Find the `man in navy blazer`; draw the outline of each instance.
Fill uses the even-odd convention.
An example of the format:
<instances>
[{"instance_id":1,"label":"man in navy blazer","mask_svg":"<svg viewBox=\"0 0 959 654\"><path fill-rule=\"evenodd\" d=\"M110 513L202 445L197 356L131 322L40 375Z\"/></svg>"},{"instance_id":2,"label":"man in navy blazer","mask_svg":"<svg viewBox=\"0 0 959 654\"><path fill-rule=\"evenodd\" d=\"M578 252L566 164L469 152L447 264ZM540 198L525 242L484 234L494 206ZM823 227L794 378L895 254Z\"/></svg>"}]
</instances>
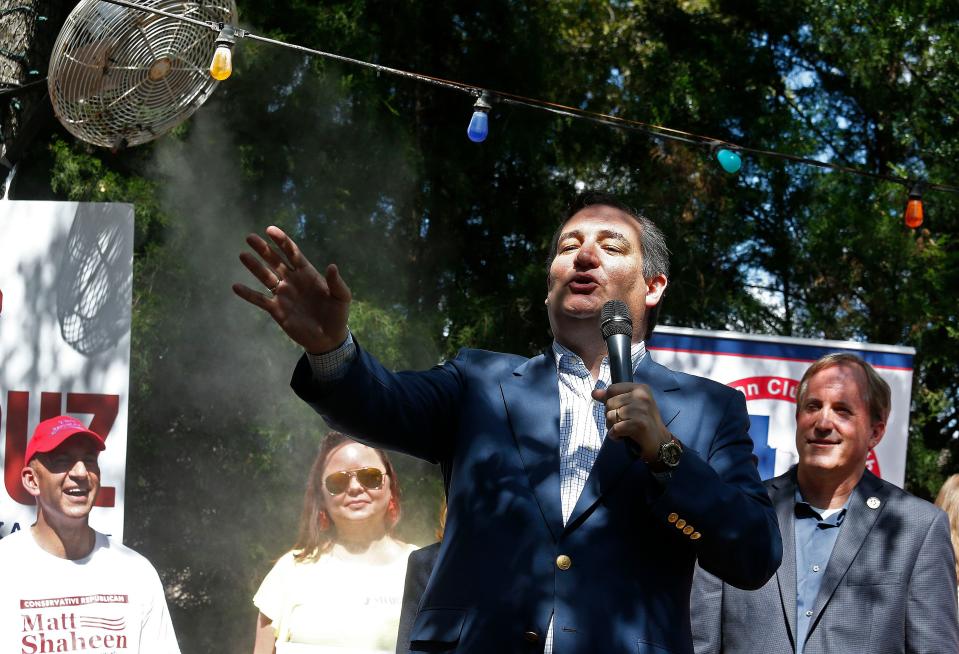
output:
<instances>
[{"instance_id":1,"label":"man in navy blazer","mask_svg":"<svg viewBox=\"0 0 959 654\"><path fill-rule=\"evenodd\" d=\"M236 294L265 310L307 352L295 370L292 387L332 425L366 442L440 463L449 489L446 534L410 634L410 650L431 652L690 653L689 594L695 562L736 587L759 588L776 571L782 552L776 517L753 464L744 397L736 391L708 380L665 369L651 360L644 347L667 283L668 251L656 225L609 195L588 192L577 199L554 237L547 280L547 307L555 342L548 352L532 357L464 349L454 359L427 371L392 373L355 342L346 325L351 293L333 264L321 275L279 228L266 229L282 256L253 234L246 240L259 257L244 252L240 258L270 294L235 285ZM611 298L625 302L638 325L631 345L633 381L611 384L606 348L598 327L601 308Z\"/></svg>"},{"instance_id":2,"label":"man in navy blazer","mask_svg":"<svg viewBox=\"0 0 959 654\"><path fill-rule=\"evenodd\" d=\"M797 394L797 432L798 465L765 484L779 516L785 550L781 568L760 591L744 592L701 570L697 570L691 603L696 654L749 654L768 652L804 654L953 654L959 650L955 567L948 518L942 510L873 475L865 466L868 453L883 437L890 407L890 387L866 362L851 354L833 353L818 360L804 373Z\"/></svg>"}]
</instances>

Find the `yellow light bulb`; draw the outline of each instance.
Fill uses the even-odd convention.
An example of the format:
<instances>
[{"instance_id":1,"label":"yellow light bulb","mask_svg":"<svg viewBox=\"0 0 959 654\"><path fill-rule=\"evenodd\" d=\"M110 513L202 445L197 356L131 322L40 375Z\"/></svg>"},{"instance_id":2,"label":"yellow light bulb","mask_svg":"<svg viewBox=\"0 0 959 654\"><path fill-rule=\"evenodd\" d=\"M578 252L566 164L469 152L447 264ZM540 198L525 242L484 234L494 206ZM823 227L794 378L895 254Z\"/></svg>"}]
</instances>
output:
<instances>
[{"instance_id":1,"label":"yellow light bulb","mask_svg":"<svg viewBox=\"0 0 959 654\"><path fill-rule=\"evenodd\" d=\"M221 44L216 47L214 56L210 66L210 73L213 78L219 81L223 81L229 78L232 72L232 49L227 45Z\"/></svg>"}]
</instances>

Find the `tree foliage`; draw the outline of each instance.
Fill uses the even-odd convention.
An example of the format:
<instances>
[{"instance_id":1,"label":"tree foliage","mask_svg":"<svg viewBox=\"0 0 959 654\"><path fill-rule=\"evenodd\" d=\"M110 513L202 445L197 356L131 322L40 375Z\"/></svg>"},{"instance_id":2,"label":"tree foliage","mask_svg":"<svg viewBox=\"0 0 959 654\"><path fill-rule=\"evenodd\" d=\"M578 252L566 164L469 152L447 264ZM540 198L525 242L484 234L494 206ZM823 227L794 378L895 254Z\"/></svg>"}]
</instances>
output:
<instances>
[{"instance_id":1,"label":"tree foliage","mask_svg":"<svg viewBox=\"0 0 959 654\"><path fill-rule=\"evenodd\" d=\"M151 145L115 154L86 147L54 128L37 140L22 167L17 197L134 202L137 222L127 540L157 563L168 585L183 652L249 650L255 613L249 599L271 563L291 544L303 483L322 428L317 417L293 398L285 384L298 353L264 317L231 295L230 282L250 280L236 259L246 233L274 223L292 231L314 262L336 261L356 294L350 326L361 341L393 367L427 367L465 345L529 354L550 343L543 303L547 244L568 197L586 185L619 191L663 226L673 250L673 273L660 321L685 326L911 345L917 350L906 486L926 498L955 470L959 333L957 317L957 196L926 192L927 226L913 233L900 222L907 189L766 158L749 158L736 178L724 174L707 151L513 106L494 106L489 140L476 146L464 138L473 100L463 94L242 40L232 77L188 123ZM483 2L245 0L239 3L242 23L260 33L369 61L776 150L858 166L864 170L956 183L959 136L951 107L959 96L959 7L943 0L912 0L906 3L706 0ZM400 466L407 497L406 538L430 541L442 487L430 465L402 459Z\"/></svg>"}]
</instances>

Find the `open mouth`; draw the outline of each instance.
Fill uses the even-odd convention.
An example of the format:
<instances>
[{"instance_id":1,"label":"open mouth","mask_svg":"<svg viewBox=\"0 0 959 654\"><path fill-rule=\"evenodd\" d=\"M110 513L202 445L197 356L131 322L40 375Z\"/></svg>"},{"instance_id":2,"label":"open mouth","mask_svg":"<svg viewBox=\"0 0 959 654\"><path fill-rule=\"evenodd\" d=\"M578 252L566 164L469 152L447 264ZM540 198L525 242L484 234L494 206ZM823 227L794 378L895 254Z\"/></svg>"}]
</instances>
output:
<instances>
[{"instance_id":1,"label":"open mouth","mask_svg":"<svg viewBox=\"0 0 959 654\"><path fill-rule=\"evenodd\" d=\"M573 293L583 293L587 294L592 292L599 286L597 281L591 275L585 274L581 274L576 276L569 282L568 286Z\"/></svg>"},{"instance_id":2,"label":"open mouth","mask_svg":"<svg viewBox=\"0 0 959 654\"><path fill-rule=\"evenodd\" d=\"M84 498L88 496L89 490L85 489L77 488L66 489L65 494L71 497L80 498Z\"/></svg>"}]
</instances>

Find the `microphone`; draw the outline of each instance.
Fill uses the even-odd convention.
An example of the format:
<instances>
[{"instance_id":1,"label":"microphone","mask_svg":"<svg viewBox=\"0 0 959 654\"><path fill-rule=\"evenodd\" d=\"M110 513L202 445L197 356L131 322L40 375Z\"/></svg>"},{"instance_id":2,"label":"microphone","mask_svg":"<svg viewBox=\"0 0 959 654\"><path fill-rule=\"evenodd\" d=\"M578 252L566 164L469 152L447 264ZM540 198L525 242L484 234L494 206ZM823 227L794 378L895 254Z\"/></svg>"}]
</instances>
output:
<instances>
[{"instance_id":1,"label":"microphone","mask_svg":"<svg viewBox=\"0 0 959 654\"><path fill-rule=\"evenodd\" d=\"M610 300L604 304L601 314L601 332L607 346L612 384L632 381L631 341L632 331L632 323L628 307L625 303L619 300Z\"/></svg>"}]
</instances>

